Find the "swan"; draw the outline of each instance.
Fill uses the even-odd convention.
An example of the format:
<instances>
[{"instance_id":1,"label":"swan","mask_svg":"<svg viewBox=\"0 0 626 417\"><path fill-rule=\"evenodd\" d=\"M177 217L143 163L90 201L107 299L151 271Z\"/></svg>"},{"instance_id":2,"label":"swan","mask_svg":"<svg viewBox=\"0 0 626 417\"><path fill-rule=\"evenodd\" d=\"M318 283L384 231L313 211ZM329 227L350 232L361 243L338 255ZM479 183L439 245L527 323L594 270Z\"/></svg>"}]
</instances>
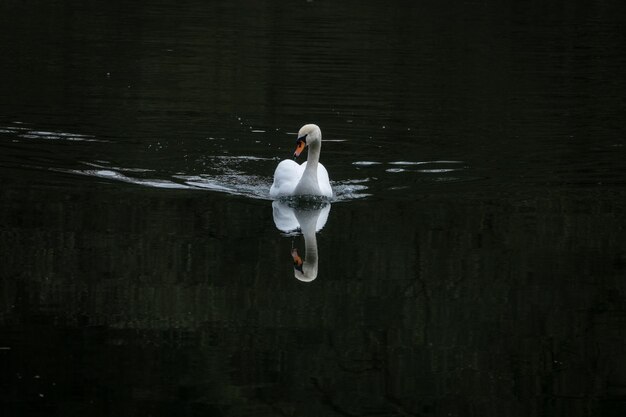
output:
<instances>
[{"instance_id":1,"label":"swan","mask_svg":"<svg viewBox=\"0 0 626 417\"><path fill-rule=\"evenodd\" d=\"M275 198L290 196L320 196L332 198L333 192L331 187L327 170L319 161L322 137L320 128L314 124L306 124L299 130L294 155L294 159L298 157L305 147L309 146L308 156L308 160L299 165L294 160L284 160L279 163L274 172L274 180L270 190L270 197Z\"/></svg>"},{"instance_id":2,"label":"swan","mask_svg":"<svg viewBox=\"0 0 626 417\"><path fill-rule=\"evenodd\" d=\"M294 275L296 279L305 282L310 282L316 279L318 272L318 253L316 236L316 232L322 229L326 223L330 210L330 203L326 203L323 207L311 210L304 210L292 207L281 201L274 201L272 204L274 221L277 228L286 233L290 233L299 229L304 237L305 251L304 261L300 256L296 248L291 249L291 255L293 259Z\"/></svg>"}]
</instances>

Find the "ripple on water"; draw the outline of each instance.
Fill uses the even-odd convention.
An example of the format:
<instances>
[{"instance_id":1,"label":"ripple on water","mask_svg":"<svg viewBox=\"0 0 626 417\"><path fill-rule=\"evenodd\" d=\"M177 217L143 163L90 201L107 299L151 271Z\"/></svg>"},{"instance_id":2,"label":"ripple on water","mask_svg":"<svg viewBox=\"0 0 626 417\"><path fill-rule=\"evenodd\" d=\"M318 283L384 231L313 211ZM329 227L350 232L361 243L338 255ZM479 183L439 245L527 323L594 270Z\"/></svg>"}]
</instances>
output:
<instances>
[{"instance_id":1,"label":"ripple on water","mask_svg":"<svg viewBox=\"0 0 626 417\"><path fill-rule=\"evenodd\" d=\"M241 173L235 174L197 175L174 174L171 179L139 178L131 174L150 172L150 170L135 168L117 168L109 167L104 169L67 170L61 169L57 171L92 177L149 187L167 189L205 190L264 200L270 200L269 191L271 184L271 178ZM331 183L335 194L331 202L341 202L365 197L372 195L364 192L369 188L361 183L366 180L349 180L343 182L339 181Z\"/></svg>"},{"instance_id":2,"label":"ripple on water","mask_svg":"<svg viewBox=\"0 0 626 417\"><path fill-rule=\"evenodd\" d=\"M466 168L465 166L453 167L449 167L449 165L453 165L464 164L464 161L446 160L436 160L432 161L393 161L388 163L388 165L397 166L399 168L388 168L384 171L391 173L411 172L427 174L440 174L462 170ZM423 166L426 165L435 165L434 167L416 169L412 169L410 167ZM446 167L436 167L436 165L444 165Z\"/></svg>"},{"instance_id":3,"label":"ripple on water","mask_svg":"<svg viewBox=\"0 0 626 417\"><path fill-rule=\"evenodd\" d=\"M438 164L462 164L466 163L464 161L448 160L436 160L432 161L394 161L387 163L390 165L404 165L408 166L415 165Z\"/></svg>"},{"instance_id":4,"label":"ripple on water","mask_svg":"<svg viewBox=\"0 0 626 417\"><path fill-rule=\"evenodd\" d=\"M144 168L139 168L121 167L105 165L109 163L105 161L98 161L101 163L86 162L82 162L83 164L97 168L101 168L104 170L109 170L125 172L142 173L154 172L156 170Z\"/></svg>"},{"instance_id":5,"label":"ripple on water","mask_svg":"<svg viewBox=\"0 0 626 417\"><path fill-rule=\"evenodd\" d=\"M416 172L425 173L443 173L457 171L461 169L459 168L452 168L444 169L440 168L438 169L422 169L416 170Z\"/></svg>"},{"instance_id":6,"label":"ripple on water","mask_svg":"<svg viewBox=\"0 0 626 417\"><path fill-rule=\"evenodd\" d=\"M111 180L138 185L156 188L179 189L189 188L184 185L176 183L172 181L157 179L146 179L133 177L125 175L122 173L114 170L106 169L93 169L79 170L57 169L52 169L50 170L84 176L95 177L108 180Z\"/></svg>"},{"instance_id":7,"label":"ripple on water","mask_svg":"<svg viewBox=\"0 0 626 417\"><path fill-rule=\"evenodd\" d=\"M370 161L355 161L357 162L353 162L352 165L359 166L363 166L363 167L367 166L380 165L381 163L382 162Z\"/></svg>"},{"instance_id":8,"label":"ripple on water","mask_svg":"<svg viewBox=\"0 0 626 417\"><path fill-rule=\"evenodd\" d=\"M13 122L18 125L0 126L0 133L11 134L18 138L31 140L35 139L48 140L76 141L89 142L108 142L108 141L96 138L92 135L64 132L59 131L59 132L40 130L33 129L26 126L19 122Z\"/></svg>"}]
</instances>

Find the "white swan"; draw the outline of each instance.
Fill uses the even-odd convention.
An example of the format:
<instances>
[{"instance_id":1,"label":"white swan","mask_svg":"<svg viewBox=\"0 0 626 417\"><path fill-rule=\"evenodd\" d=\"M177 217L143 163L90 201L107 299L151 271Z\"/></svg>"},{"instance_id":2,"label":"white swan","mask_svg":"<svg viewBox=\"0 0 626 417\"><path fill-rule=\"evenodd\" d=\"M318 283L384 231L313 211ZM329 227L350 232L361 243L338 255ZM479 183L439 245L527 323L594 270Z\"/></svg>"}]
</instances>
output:
<instances>
[{"instance_id":1,"label":"white swan","mask_svg":"<svg viewBox=\"0 0 626 417\"><path fill-rule=\"evenodd\" d=\"M284 160L279 163L274 173L274 181L270 189L270 197L277 198L288 196L302 196L306 195L319 196L330 198L334 195L331 187L327 170L319 161L322 137L320 128L314 124L308 124L299 129L294 158L298 157L305 147L309 146L308 157L307 161L300 165L292 160Z\"/></svg>"},{"instance_id":2,"label":"white swan","mask_svg":"<svg viewBox=\"0 0 626 417\"><path fill-rule=\"evenodd\" d=\"M330 210L330 204L326 203L323 207L318 209L302 210L292 207L283 202L275 201L272 204L274 221L277 228L282 231L288 233L295 231L299 229L304 237L305 251L304 261L299 255L297 249L293 248L291 252L294 266L294 275L296 279L305 282L310 282L316 279L318 272L318 253L316 236L316 232L322 229L326 223Z\"/></svg>"}]
</instances>

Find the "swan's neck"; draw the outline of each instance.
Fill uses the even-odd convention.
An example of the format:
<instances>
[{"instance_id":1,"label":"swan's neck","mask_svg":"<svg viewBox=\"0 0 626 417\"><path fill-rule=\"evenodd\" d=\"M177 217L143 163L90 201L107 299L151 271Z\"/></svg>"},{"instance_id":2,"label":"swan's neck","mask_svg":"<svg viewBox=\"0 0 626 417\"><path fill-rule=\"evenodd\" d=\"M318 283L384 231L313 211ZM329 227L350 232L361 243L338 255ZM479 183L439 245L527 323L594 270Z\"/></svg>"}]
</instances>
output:
<instances>
[{"instance_id":1,"label":"swan's neck","mask_svg":"<svg viewBox=\"0 0 626 417\"><path fill-rule=\"evenodd\" d=\"M317 169L319 161L320 154L321 148L321 142L313 142L309 147L307 159L307 166L304 172L309 171L312 173L317 174Z\"/></svg>"},{"instance_id":2,"label":"swan's neck","mask_svg":"<svg viewBox=\"0 0 626 417\"><path fill-rule=\"evenodd\" d=\"M317 173L320 154L321 147L321 143L317 142L313 142L309 147L306 167L298 184L295 190L295 194L302 195L316 195L320 194L320 190L318 182L318 177Z\"/></svg>"}]
</instances>

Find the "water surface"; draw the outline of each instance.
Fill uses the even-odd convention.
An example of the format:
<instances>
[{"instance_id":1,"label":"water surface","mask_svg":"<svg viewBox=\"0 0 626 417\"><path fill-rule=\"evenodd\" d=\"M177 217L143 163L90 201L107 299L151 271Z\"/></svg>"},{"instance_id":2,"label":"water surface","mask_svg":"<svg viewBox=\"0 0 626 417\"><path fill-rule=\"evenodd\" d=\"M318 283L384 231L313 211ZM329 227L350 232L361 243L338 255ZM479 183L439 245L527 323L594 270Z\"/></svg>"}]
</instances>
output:
<instances>
[{"instance_id":1,"label":"water surface","mask_svg":"<svg viewBox=\"0 0 626 417\"><path fill-rule=\"evenodd\" d=\"M626 411L625 298L626 257L624 104L626 90L623 21L611 5L580 2L555 6L475 3L448 5L304 2L276 5L260 2L108 3L44 2L35 6L9 0L0 6L2 60L0 66L0 402L9 415L40 415L407 416L574 416L621 415ZM318 260L317 278L303 283L294 276L292 249L306 255L306 237L290 226L296 215L278 219L268 195L276 163L292 155L299 126L313 122L323 131L322 157L336 194L315 237Z\"/></svg>"}]
</instances>

